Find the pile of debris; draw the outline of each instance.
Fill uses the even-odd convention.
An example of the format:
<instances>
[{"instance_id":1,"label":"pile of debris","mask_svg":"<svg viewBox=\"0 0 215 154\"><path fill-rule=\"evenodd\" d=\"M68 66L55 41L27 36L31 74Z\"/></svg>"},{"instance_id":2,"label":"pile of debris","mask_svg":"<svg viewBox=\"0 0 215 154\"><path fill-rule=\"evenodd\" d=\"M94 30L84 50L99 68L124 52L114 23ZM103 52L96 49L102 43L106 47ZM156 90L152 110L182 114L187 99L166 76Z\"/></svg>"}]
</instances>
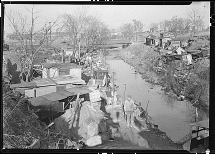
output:
<instances>
[{"instance_id":1,"label":"pile of debris","mask_svg":"<svg viewBox=\"0 0 215 154\"><path fill-rule=\"evenodd\" d=\"M100 136L99 133L103 133L107 132L105 117L104 113L100 110L101 104L101 100L99 95L99 97L92 94L90 100L92 101L83 101L79 104L77 101L75 104L72 104L72 108L66 110L64 114L54 120L55 128L55 133L59 133L64 134L73 140L78 142L81 141L87 145L88 146L95 146L101 144L104 137ZM108 138L108 134L106 134L106 139ZM98 94L95 89L94 93Z\"/></svg>"}]
</instances>

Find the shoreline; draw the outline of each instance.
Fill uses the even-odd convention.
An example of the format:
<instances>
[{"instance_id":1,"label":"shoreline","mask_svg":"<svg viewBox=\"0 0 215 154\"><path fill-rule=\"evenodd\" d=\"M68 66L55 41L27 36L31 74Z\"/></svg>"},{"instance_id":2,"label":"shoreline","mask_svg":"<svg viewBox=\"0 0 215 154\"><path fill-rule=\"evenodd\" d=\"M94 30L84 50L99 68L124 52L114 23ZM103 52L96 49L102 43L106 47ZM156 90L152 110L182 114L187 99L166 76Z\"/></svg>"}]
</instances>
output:
<instances>
[{"instance_id":1,"label":"shoreline","mask_svg":"<svg viewBox=\"0 0 215 154\"><path fill-rule=\"evenodd\" d=\"M152 123L148 123L148 129L151 131L146 131L141 133L141 136L148 141L150 145L150 141L154 142L156 141L152 141L154 136L156 136L158 141L159 139L160 141L160 137L161 138L167 142L174 147L177 147L179 149L183 149L183 144L177 143L178 142L173 142L173 140L170 140L172 139L165 134L167 133L162 131L158 128L152 127L157 124ZM137 70L131 61L131 59L130 59L126 61L120 56L119 57L119 52L116 53L115 52L113 56L112 53L107 56L107 59L122 60L126 63L133 67L134 67L135 71L135 73L139 73L146 82L150 83L150 80L147 81L148 78L146 74L142 72L140 71L142 70ZM157 83L153 83L154 85L161 86L161 85ZM157 149L152 147L152 149L157 150ZM152 144L151 146L153 146ZM164 148L163 150L165 150Z\"/></svg>"}]
</instances>

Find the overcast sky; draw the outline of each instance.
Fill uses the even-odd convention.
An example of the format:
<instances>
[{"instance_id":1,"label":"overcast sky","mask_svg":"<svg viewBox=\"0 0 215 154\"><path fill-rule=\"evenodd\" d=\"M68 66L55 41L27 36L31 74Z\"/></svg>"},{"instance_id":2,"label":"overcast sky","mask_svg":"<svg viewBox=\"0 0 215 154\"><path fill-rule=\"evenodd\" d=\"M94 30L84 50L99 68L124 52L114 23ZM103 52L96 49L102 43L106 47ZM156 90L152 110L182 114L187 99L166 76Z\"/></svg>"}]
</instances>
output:
<instances>
[{"instance_id":1,"label":"overcast sky","mask_svg":"<svg viewBox=\"0 0 215 154\"><path fill-rule=\"evenodd\" d=\"M179 17L187 18L186 12L193 8L200 8L201 12L205 14L204 23L209 26L210 18L209 20L210 8L210 2L196 2L189 5L85 5L86 10L87 8L87 13L95 16L108 25L109 28L117 28L121 25L125 23L132 23L132 20L135 19L141 21L145 26L146 31L149 25L153 22L157 23L161 21L166 19L170 19L176 15ZM35 5L35 10L38 11L39 18L37 20L37 28L41 27L47 22L54 20L56 17L65 13L73 14L74 12L80 5L58 5L55 4L51 5ZM5 4L5 13L11 10L20 12L26 15L31 15L26 9L31 7L31 5L17 4ZM5 17L5 25L4 29L6 33L11 33L12 31L8 23L7 17Z\"/></svg>"}]
</instances>

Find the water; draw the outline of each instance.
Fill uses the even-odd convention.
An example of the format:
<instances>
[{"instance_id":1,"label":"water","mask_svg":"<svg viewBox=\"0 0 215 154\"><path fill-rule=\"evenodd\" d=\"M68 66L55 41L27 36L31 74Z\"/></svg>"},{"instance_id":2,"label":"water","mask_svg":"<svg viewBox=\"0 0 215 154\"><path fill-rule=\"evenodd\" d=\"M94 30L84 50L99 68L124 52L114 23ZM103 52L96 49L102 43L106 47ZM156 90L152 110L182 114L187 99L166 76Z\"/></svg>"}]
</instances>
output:
<instances>
[{"instance_id":1,"label":"water","mask_svg":"<svg viewBox=\"0 0 215 154\"><path fill-rule=\"evenodd\" d=\"M119 86L118 93L120 95L124 98L124 93L125 91L125 96L130 94L134 100L141 103L142 107L146 110L147 103L149 100L148 111L149 115L153 118L155 124L157 124L160 130L166 132L167 136L171 138L175 143L190 132L190 121L194 119L195 113L195 109L191 106L190 102L184 101L177 101L165 95L159 86L153 86L153 89L151 89L152 85L149 83L145 82L141 75L137 73L136 75L134 72L134 68L128 64L121 60L112 59L108 59L107 62L110 66L109 69L111 76L113 69L115 73L114 76L115 80L113 81Z\"/></svg>"}]
</instances>

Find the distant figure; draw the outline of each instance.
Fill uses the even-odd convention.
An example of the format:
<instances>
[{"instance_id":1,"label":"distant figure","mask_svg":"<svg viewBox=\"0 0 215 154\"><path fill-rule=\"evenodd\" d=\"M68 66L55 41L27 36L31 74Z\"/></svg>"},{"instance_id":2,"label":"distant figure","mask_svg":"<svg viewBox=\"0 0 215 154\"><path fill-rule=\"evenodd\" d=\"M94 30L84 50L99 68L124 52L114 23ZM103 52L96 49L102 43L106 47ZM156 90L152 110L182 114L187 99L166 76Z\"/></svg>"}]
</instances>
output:
<instances>
[{"instance_id":1,"label":"distant figure","mask_svg":"<svg viewBox=\"0 0 215 154\"><path fill-rule=\"evenodd\" d=\"M108 73L107 78L107 82L105 86L109 87L110 83L110 75Z\"/></svg>"},{"instance_id":2,"label":"distant figure","mask_svg":"<svg viewBox=\"0 0 215 154\"><path fill-rule=\"evenodd\" d=\"M132 127L132 126L134 123L134 113L135 105L133 100L132 100L130 95L128 95L126 101L125 99L124 110L127 117L126 120L127 121L127 125L128 127Z\"/></svg>"}]
</instances>

